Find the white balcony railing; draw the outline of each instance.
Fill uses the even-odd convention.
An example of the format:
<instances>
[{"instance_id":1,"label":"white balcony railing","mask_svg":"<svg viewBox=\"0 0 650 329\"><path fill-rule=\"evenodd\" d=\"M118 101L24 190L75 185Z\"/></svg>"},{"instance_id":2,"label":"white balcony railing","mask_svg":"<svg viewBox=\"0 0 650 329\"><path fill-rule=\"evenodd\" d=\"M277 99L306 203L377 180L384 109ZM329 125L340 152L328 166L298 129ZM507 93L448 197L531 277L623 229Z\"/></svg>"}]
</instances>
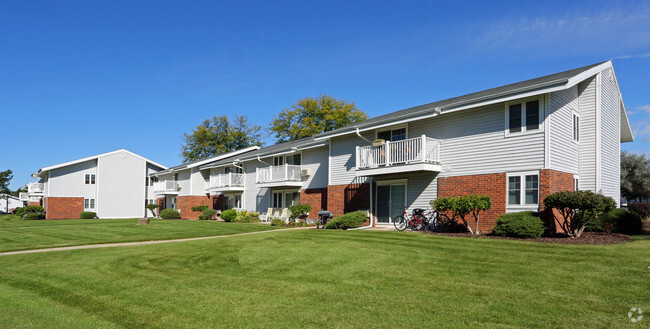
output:
<instances>
[{"instance_id":1,"label":"white balcony railing","mask_svg":"<svg viewBox=\"0 0 650 329\"><path fill-rule=\"evenodd\" d=\"M423 135L421 137L413 138L392 142L387 141L385 144L378 146L369 146L357 147L356 152L356 165L358 169L371 168L375 168L381 166L389 166L399 164L422 163L440 163L440 141Z\"/></svg>"},{"instance_id":2,"label":"white balcony railing","mask_svg":"<svg viewBox=\"0 0 650 329\"><path fill-rule=\"evenodd\" d=\"M30 200L29 193L21 192L20 194L19 192L19 197L20 201L28 201Z\"/></svg>"},{"instance_id":3,"label":"white balcony railing","mask_svg":"<svg viewBox=\"0 0 650 329\"><path fill-rule=\"evenodd\" d=\"M161 181L159 182L155 182L153 188L153 192L157 194L170 193L178 193L180 186L177 181Z\"/></svg>"},{"instance_id":4,"label":"white balcony railing","mask_svg":"<svg viewBox=\"0 0 650 329\"><path fill-rule=\"evenodd\" d=\"M257 168L256 173L256 182L259 183L284 182L288 181L299 182L302 180L301 173L301 166L297 165L290 165L286 164L279 166L271 166L264 168Z\"/></svg>"},{"instance_id":5,"label":"white balcony railing","mask_svg":"<svg viewBox=\"0 0 650 329\"><path fill-rule=\"evenodd\" d=\"M28 193L31 194L42 194L44 191L44 185L43 183L33 182L28 184Z\"/></svg>"},{"instance_id":6,"label":"white balcony railing","mask_svg":"<svg viewBox=\"0 0 650 329\"><path fill-rule=\"evenodd\" d=\"M227 173L229 174L210 175L210 181L206 185L206 189L211 189L229 187L244 187L244 175L240 173Z\"/></svg>"}]
</instances>

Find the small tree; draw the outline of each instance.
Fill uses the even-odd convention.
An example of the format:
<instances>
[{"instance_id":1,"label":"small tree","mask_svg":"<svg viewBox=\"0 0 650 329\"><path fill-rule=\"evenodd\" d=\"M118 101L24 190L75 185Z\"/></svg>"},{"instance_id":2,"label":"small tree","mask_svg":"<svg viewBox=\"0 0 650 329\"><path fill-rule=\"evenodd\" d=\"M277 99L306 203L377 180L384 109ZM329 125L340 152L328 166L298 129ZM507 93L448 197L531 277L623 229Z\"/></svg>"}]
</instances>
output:
<instances>
[{"instance_id":1,"label":"small tree","mask_svg":"<svg viewBox=\"0 0 650 329\"><path fill-rule=\"evenodd\" d=\"M450 220L455 221L460 219L469 232L476 235L480 234L479 229L479 224L480 212L491 208L492 203L490 198L488 196L475 194L474 195L454 197L439 198L431 202L432 206L440 212L451 212ZM472 230L466 218L470 213L473 217L476 225L476 231Z\"/></svg>"},{"instance_id":2,"label":"small tree","mask_svg":"<svg viewBox=\"0 0 650 329\"><path fill-rule=\"evenodd\" d=\"M299 204L300 205L295 205L290 207L289 209L291 213L290 218L293 222L297 218L303 220L308 216L308 212L312 210L312 206L308 204L301 205Z\"/></svg>"},{"instance_id":3,"label":"small tree","mask_svg":"<svg viewBox=\"0 0 650 329\"><path fill-rule=\"evenodd\" d=\"M153 217L154 216L155 218L155 209L159 208L159 205L157 204L147 204L145 207L151 211ZM147 218L147 214L145 211L145 218Z\"/></svg>"},{"instance_id":4,"label":"small tree","mask_svg":"<svg viewBox=\"0 0 650 329\"><path fill-rule=\"evenodd\" d=\"M564 191L554 193L546 197L544 201L544 206L548 209L553 209L557 211L551 211L554 221L559 225L563 232L573 238L579 238L588 224L593 221L600 215L608 212L616 208L616 203L612 198L608 197L588 191ZM559 212L559 216L555 214Z\"/></svg>"}]
</instances>

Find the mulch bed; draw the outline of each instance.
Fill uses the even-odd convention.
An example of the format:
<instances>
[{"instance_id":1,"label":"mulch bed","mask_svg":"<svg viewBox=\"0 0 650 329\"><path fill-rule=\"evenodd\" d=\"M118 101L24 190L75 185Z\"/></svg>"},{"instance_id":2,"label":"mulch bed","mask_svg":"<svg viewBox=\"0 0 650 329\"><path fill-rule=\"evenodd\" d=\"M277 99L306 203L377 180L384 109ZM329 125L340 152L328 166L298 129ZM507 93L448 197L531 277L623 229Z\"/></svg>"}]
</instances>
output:
<instances>
[{"instance_id":1,"label":"mulch bed","mask_svg":"<svg viewBox=\"0 0 650 329\"><path fill-rule=\"evenodd\" d=\"M610 234L591 232L584 232L580 238L571 238L563 235L559 235L551 237L542 237L534 239L524 239L508 237L504 237L491 235L483 235L475 236L469 233L451 233L429 232L430 234L455 237L464 237L482 239L501 239L548 243L575 244L595 245L618 244L631 240L630 235L612 233Z\"/></svg>"}]
</instances>

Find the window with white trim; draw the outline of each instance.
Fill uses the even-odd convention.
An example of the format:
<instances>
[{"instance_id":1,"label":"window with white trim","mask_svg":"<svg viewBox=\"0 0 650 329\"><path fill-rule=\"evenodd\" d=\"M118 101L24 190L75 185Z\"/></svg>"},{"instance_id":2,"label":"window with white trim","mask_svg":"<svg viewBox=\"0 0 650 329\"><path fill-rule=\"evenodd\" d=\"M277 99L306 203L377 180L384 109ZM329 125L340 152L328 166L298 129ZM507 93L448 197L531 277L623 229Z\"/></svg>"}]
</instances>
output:
<instances>
[{"instance_id":1,"label":"window with white trim","mask_svg":"<svg viewBox=\"0 0 650 329\"><path fill-rule=\"evenodd\" d=\"M578 191L579 189L579 178L576 174L576 176L574 176L574 191Z\"/></svg>"},{"instance_id":2,"label":"window with white trim","mask_svg":"<svg viewBox=\"0 0 650 329\"><path fill-rule=\"evenodd\" d=\"M282 191L278 192L273 192L272 199L272 207L275 208L283 208L284 205L283 200L283 195L284 195Z\"/></svg>"},{"instance_id":3,"label":"window with white trim","mask_svg":"<svg viewBox=\"0 0 650 329\"><path fill-rule=\"evenodd\" d=\"M95 184L95 174L85 174L84 180L85 184L89 185L91 184Z\"/></svg>"},{"instance_id":4,"label":"window with white trim","mask_svg":"<svg viewBox=\"0 0 650 329\"><path fill-rule=\"evenodd\" d=\"M578 114L574 112L573 115L572 129L573 133L573 141L578 142L579 142L580 125L579 124L579 116Z\"/></svg>"},{"instance_id":5,"label":"window with white trim","mask_svg":"<svg viewBox=\"0 0 650 329\"><path fill-rule=\"evenodd\" d=\"M407 132L406 127L402 127L400 128L390 129L377 132L377 139L382 139L388 141L396 141L403 140L407 138Z\"/></svg>"},{"instance_id":6,"label":"window with white trim","mask_svg":"<svg viewBox=\"0 0 650 329\"><path fill-rule=\"evenodd\" d=\"M84 199L84 209L95 209L95 199Z\"/></svg>"},{"instance_id":7,"label":"window with white trim","mask_svg":"<svg viewBox=\"0 0 650 329\"><path fill-rule=\"evenodd\" d=\"M506 130L507 134L515 134L530 131L535 131L540 130L542 118L542 103L540 99L531 99L533 100L528 100L506 103L506 122L507 128Z\"/></svg>"},{"instance_id":8,"label":"window with white trim","mask_svg":"<svg viewBox=\"0 0 650 329\"><path fill-rule=\"evenodd\" d=\"M531 206L538 205L539 201L539 174L508 174L508 190L507 195L508 201L508 205L513 206Z\"/></svg>"},{"instance_id":9,"label":"window with white trim","mask_svg":"<svg viewBox=\"0 0 650 329\"><path fill-rule=\"evenodd\" d=\"M284 156L277 156L273 157L273 166L280 166L284 164Z\"/></svg>"}]
</instances>

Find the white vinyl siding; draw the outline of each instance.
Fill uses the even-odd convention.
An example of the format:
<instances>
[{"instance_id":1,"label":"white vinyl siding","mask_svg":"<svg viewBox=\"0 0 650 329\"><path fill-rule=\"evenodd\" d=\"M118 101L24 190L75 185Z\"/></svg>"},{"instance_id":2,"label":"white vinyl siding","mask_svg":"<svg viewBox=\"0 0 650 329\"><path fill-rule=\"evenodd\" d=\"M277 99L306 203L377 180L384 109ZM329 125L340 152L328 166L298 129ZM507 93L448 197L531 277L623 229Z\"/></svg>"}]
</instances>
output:
<instances>
[{"instance_id":1,"label":"white vinyl siding","mask_svg":"<svg viewBox=\"0 0 650 329\"><path fill-rule=\"evenodd\" d=\"M556 170L573 174L577 174L579 165L578 146L573 140L572 123L573 117L573 113L579 110L578 93L578 87L575 86L566 90L550 93L550 169Z\"/></svg>"},{"instance_id":2,"label":"white vinyl siding","mask_svg":"<svg viewBox=\"0 0 650 329\"><path fill-rule=\"evenodd\" d=\"M595 76L580 83L578 87L579 93L580 125L579 165L579 174L580 178L579 183L579 190L590 190L596 192L596 81Z\"/></svg>"},{"instance_id":3,"label":"white vinyl siding","mask_svg":"<svg viewBox=\"0 0 650 329\"><path fill-rule=\"evenodd\" d=\"M365 146L370 144L355 134L351 134L342 137L332 138L331 143L330 181L329 185L337 185L350 184L354 182L357 182L355 172L353 168L356 166L356 146ZM361 134L368 140L372 140L374 136L374 132L365 132Z\"/></svg>"},{"instance_id":4,"label":"white vinyl siding","mask_svg":"<svg viewBox=\"0 0 650 329\"><path fill-rule=\"evenodd\" d=\"M97 187L102 183L96 175L96 184L85 184L85 174L95 173L97 175L97 159L91 160L51 170L49 174L49 189L44 190L49 193L48 197L79 197L83 196L87 198L95 198Z\"/></svg>"},{"instance_id":5,"label":"white vinyl siding","mask_svg":"<svg viewBox=\"0 0 650 329\"><path fill-rule=\"evenodd\" d=\"M441 140L441 155L442 171L439 177L444 177L537 169L544 168L544 135L541 131L533 133L522 134L505 137L504 103L500 103L483 107L445 114L432 118L409 123L409 138L424 135Z\"/></svg>"},{"instance_id":6,"label":"white vinyl siding","mask_svg":"<svg viewBox=\"0 0 650 329\"><path fill-rule=\"evenodd\" d=\"M191 176L191 169L187 169L175 173L173 174L177 175L177 181L181 186L178 196L185 196L192 195L191 192L190 182Z\"/></svg>"},{"instance_id":7,"label":"white vinyl siding","mask_svg":"<svg viewBox=\"0 0 650 329\"><path fill-rule=\"evenodd\" d=\"M610 68L601 72L601 127L600 139L601 151L601 168L600 172L601 180L601 189L603 194L613 198L620 206L620 107L621 101L616 79L613 73L613 69Z\"/></svg>"},{"instance_id":8,"label":"white vinyl siding","mask_svg":"<svg viewBox=\"0 0 650 329\"><path fill-rule=\"evenodd\" d=\"M310 170L310 175L307 177L302 177L305 181L303 188L307 189L318 188L325 188L328 184L327 180L328 178L328 145L327 146L310 149L302 151L302 168Z\"/></svg>"}]
</instances>

